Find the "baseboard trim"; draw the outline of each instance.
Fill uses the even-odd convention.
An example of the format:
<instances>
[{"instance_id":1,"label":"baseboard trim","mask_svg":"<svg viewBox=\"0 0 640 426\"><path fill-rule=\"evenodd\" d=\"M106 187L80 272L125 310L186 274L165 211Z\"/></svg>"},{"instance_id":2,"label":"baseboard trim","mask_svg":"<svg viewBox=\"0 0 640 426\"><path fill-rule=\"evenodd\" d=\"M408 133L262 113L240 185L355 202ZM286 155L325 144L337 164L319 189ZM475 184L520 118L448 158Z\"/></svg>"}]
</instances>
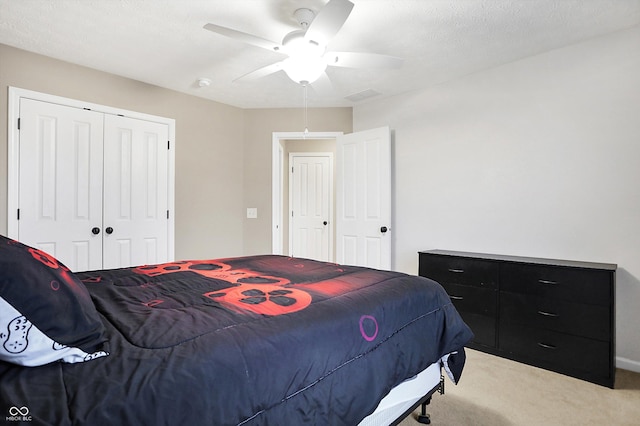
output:
<instances>
[{"instance_id":1,"label":"baseboard trim","mask_svg":"<svg viewBox=\"0 0 640 426\"><path fill-rule=\"evenodd\" d=\"M620 357L616 357L616 368L618 368L628 370L635 372L640 373L640 362L625 358Z\"/></svg>"}]
</instances>

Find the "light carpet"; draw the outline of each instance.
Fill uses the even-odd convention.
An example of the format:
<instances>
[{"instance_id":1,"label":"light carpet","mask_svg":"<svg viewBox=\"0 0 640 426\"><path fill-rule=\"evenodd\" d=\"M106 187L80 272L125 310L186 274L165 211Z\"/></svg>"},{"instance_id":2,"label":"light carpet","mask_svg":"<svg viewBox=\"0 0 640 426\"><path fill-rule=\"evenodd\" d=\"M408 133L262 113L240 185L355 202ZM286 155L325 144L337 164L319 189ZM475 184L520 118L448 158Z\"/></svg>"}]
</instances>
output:
<instances>
[{"instance_id":1,"label":"light carpet","mask_svg":"<svg viewBox=\"0 0 640 426\"><path fill-rule=\"evenodd\" d=\"M445 395L435 394L427 410L431 417L431 425L438 426L468 425L487 426L530 425L616 425L640 426L640 373L617 369L615 390L605 387L473 350L467 349L467 361L460 383L456 386L445 377ZM414 426L421 425L414 419L419 410L401 422L399 426Z\"/></svg>"}]
</instances>

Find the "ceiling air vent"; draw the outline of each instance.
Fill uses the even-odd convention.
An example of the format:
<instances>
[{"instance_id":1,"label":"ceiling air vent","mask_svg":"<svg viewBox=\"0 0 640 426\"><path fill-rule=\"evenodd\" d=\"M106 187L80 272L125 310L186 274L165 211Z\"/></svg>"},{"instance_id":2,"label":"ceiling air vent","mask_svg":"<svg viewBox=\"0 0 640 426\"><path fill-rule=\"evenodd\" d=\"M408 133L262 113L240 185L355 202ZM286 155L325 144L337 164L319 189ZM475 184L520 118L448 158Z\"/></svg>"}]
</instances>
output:
<instances>
[{"instance_id":1,"label":"ceiling air vent","mask_svg":"<svg viewBox=\"0 0 640 426\"><path fill-rule=\"evenodd\" d=\"M345 97L345 99L349 100L353 102L357 102L382 94L372 89L367 89L360 92L355 93Z\"/></svg>"}]
</instances>

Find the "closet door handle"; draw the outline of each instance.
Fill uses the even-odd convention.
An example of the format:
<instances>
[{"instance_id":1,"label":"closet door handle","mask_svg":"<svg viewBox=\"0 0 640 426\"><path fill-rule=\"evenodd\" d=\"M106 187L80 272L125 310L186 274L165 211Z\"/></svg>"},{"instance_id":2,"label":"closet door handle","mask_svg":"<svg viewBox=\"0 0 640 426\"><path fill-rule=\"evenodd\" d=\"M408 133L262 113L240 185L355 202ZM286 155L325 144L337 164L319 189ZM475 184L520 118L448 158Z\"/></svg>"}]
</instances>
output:
<instances>
[{"instance_id":1,"label":"closet door handle","mask_svg":"<svg viewBox=\"0 0 640 426\"><path fill-rule=\"evenodd\" d=\"M96 227L93 227L91 231L94 235L98 235L100 232L100 228Z\"/></svg>"},{"instance_id":2,"label":"closet door handle","mask_svg":"<svg viewBox=\"0 0 640 426\"><path fill-rule=\"evenodd\" d=\"M107 227L105 230L106 233L108 234L112 234L113 232L114 231L112 227Z\"/></svg>"}]
</instances>

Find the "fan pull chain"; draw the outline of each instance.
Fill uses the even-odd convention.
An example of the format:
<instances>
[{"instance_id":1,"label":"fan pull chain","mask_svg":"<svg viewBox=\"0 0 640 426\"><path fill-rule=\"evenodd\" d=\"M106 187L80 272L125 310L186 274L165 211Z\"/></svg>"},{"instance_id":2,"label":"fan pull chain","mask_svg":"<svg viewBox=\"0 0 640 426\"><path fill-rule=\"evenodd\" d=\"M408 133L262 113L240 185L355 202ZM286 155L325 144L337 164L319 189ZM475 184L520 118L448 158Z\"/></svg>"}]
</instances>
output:
<instances>
[{"instance_id":1,"label":"fan pull chain","mask_svg":"<svg viewBox=\"0 0 640 426\"><path fill-rule=\"evenodd\" d=\"M309 131L308 128L308 103L307 84L303 84L304 92L304 137L305 139Z\"/></svg>"}]
</instances>

